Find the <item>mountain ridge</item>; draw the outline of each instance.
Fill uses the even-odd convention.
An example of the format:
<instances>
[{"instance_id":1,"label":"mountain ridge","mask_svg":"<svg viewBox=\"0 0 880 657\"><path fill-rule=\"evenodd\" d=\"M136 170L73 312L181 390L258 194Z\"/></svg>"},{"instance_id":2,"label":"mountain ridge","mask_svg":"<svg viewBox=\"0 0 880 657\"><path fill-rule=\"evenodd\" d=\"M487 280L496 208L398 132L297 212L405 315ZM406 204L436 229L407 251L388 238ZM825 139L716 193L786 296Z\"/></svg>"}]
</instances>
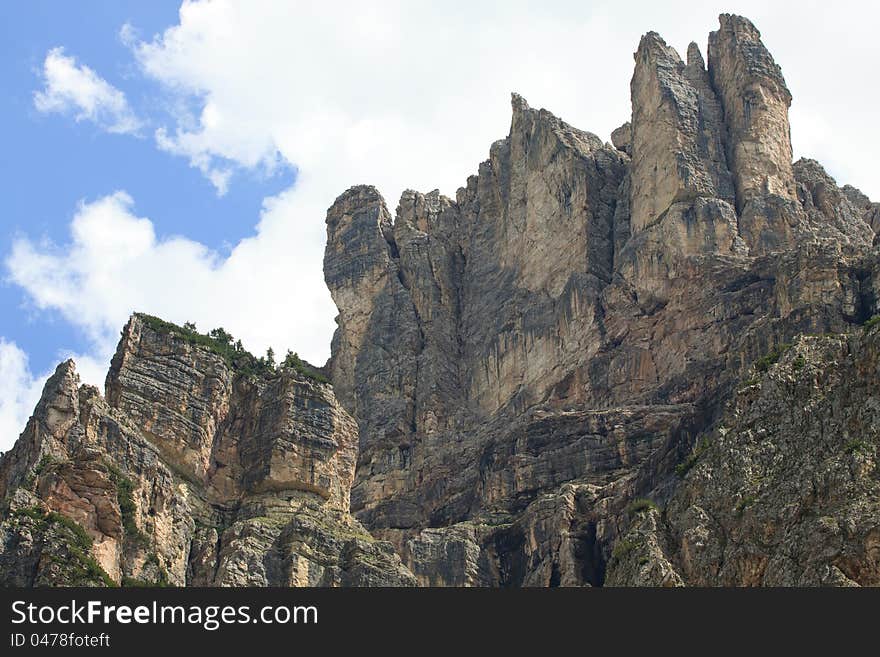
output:
<instances>
[{"instance_id":1,"label":"mountain ridge","mask_svg":"<svg viewBox=\"0 0 880 657\"><path fill-rule=\"evenodd\" d=\"M329 361L322 369L297 360L280 369L239 350L225 332L205 336L138 314L126 324L103 395L77 383L71 362L60 365L20 440L0 461L0 559L11 585L126 582L213 585L649 586L880 584L880 518L877 459L880 430L876 319L880 311L880 261L877 205L853 187L840 187L815 160L792 161L786 80L750 20L723 13L704 57L694 42L683 58L653 31L640 39L631 83L632 115L606 143L511 94L511 128L452 198L406 190L393 214L374 186L352 186L328 208L324 274L339 313Z\"/></svg>"}]
</instances>

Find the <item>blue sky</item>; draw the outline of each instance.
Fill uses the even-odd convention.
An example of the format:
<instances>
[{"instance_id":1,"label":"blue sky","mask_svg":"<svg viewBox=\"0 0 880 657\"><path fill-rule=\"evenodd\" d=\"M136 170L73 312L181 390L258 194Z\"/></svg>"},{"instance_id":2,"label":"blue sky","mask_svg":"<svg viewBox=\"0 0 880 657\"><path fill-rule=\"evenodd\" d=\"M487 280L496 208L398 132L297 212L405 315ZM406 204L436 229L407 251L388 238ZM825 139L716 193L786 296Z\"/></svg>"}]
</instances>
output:
<instances>
[{"instance_id":1,"label":"blue sky","mask_svg":"<svg viewBox=\"0 0 880 657\"><path fill-rule=\"evenodd\" d=\"M0 219L0 451L8 448L25 424L47 375L61 359L73 356L83 381L101 386L122 325L133 310L146 311L176 322L195 321L203 331L222 325L254 352L293 350L316 364L327 359L336 311L322 278L326 208L353 184L376 184L392 211L404 188L452 195L487 155L490 143L508 134L511 91L604 139L630 116L629 86L635 49L643 33L654 29L682 54L693 39L703 48L720 12L743 13L755 22L784 73L795 100L790 113L795 156L816 157L840 183L852 183L877 200L880 194L874 154L880 151L880 133L873 129L880 91L874 80L880 45L874 34L880 9L857 0L780 2L729 0L694 3L690 0L551 0L542 3L514 0L415 2L400 0L245 1L241 0L0 2L0 71L5 99L0 108L2 207Z\"/></svg>"},{"instance_id":2,"label":"blue sky","mask_svg":"<svg viewBox=\"0 0 880 657\"><path fill-rule=\"evenodd\" d=\"M162 118L164 110L157 83L139 74L133 56L119 37L120 27L129 23L141 34L152 36L177 21L179 2L160 1L140 2L105 1L65 2L38 1L2 4L2 36L0 40L0 73L6 98L0 109L0 140L7 154L0 162L5 207L0 218L0 254L9 253L14 236L22 234L62 243L68 239L69 222L80 199L92 200L123 188L136 200L137 213L151 218L159 234L184 234L222 252L252 231L263 200L291 185L293 176L291 169L268 176L260 172L240 174L225 196L219 197L210 182L182 158L157 150L149 134L136 136L109 134L89 121L76 122L58 114L41 115L34 107L33 93L39 86L39 73L48 50L60 46L128 95L130 101L143 115ZM37 311L24 290L6 280L0 286L0 335L14 341L29 354L32 369L41 373L58 362L59 350L86 351L90 346L87 335L51 310Z\"/></svg>"}]
</instances>

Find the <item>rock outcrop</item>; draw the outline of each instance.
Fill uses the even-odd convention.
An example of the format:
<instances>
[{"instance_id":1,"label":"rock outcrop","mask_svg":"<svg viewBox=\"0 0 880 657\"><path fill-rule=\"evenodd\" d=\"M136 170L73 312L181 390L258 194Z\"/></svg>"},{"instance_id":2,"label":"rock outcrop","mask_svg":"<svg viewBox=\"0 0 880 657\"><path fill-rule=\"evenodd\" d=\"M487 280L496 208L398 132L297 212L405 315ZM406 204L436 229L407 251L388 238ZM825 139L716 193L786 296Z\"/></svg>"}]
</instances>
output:
<instances>
[{"instance_id":1,"label":"rock outcrop","mask_svg":"<svg viewBox=\"0 0 880 657\"><path fill-rule=\"evenodd\" d=\"M610 145L513 96L511 130L453 199L407 190L393 215L376 189L356 186L340 196L328 212L325 272L340 315L329 370L341 402L358 421L360 450L351 511L376 536L391 541L422 585L523 585L692 584L818 583L829 560L805 560L810 544L799 544L798 567L755 578L717 577L707 559L682 568L677 526L662 509L690 485L675 472L724 421L725 407L757 361L803 334L851 334L879 311L872 203L854 188L842 188L816 163L806 159L792 165L788 118L791 97L757 30L744 18L722 15L720 29L709 37L708 66L694 43L683 60L655 32L644 36L635 56L631 121L614 132ZM863 513L847 551L872 554L871 532L880 520L867 498L874 490L864 482L853 489ZM857 583L873 583L877 565L867 557L857 566ZM736 479L716 482L729 497ZM876 425L862 425L876 449ZM645 573L635 577L624 565L632 561ZM767 513L786 513L783 500ZM747 467L726 454L731 468Z\"/></svg>"},{"instance_id":2,"label":"rock outcrop","mask_svg":"<svg viewBox=\"0 0 880 657\"><path fill-rule=\"evenodd\" d=\"M7 508L0 530L0 568L5 586L76 584L266 586L407 585L415 582L389 544L377 541L348 513L349 491L354 475L357 450L357 426L319 377L290 368L245 371L216 347L224 344L145 316L134 315L125 327L107 379L104 398L94 387L81 386L72 360L61 364L46 385L40 402L16 446L0 460L0 496Z\"/></svg>"}]
</instances>

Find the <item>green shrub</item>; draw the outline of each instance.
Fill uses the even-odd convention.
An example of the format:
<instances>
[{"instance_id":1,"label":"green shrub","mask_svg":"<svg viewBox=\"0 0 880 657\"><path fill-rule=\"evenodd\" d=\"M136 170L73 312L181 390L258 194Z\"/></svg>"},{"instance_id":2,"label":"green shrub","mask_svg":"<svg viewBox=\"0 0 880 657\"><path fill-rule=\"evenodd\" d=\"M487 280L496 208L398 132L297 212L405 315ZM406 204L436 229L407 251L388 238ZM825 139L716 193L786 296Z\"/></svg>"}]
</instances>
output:
<instances>
[{"instance_id":1,"label":"green shrub","mask_svg":"<svg viewBox=\"0 0 880 657\"><path fill-rule=\"evenodd\" d=\"M236 340L224 328L216 328L204 334L198 332L193 323L187 322L183 327L147 314L139 313L137 315L145 325L157 332L174 335L190 344L203 347L222 357L227 364L236 372L246 375L255 375L270 374L275 371L266 358L257 358L244 349L240 340Z\"/></svg>"},{"instance_id":2,"label":"green shrub","mask_svg":"<svg viewBox=\"0 0 880 657\"><path fill-rule=\"evenodd\" d=\"M847 453L852 454L858 452L869 454L874 452L875 448L873 444L865 440L859 439L851 439L845 444L844 449Z\"/></svg>"},{"instance_id":3,"label":"green shrub","mask_svg":"<svg viewBox=\"0 0 880 657\"><path fill-rule=\"evenodd\" d=\"M639 547L640 543L636 541L624 539L620 539L615 545L612 552L612 560L620 561L629 554Z\"/></svg>"},{"instance_id":4,"label":"green shrub","mask_svg":"<svg viewBox=\"0 0 880 657\"><path fill-rule=\"evenodd\" d=\"M626 510L629 517L632 517L644 511L655 510L659 511L658 507L652 500L645 498L638 498L631 502L628 506Z\"/></svg>"},{"instance_id":5,"label":"green shrub","mask_svg":"<svg viewBox=\"0 0 880 657\"><path fill-rule=\"evenodd\" d=\"M17 509L11 512L9 516L16 517L26 517L39 522L44 522L46 519L46 513L40 508L35 506L33 507L29 507Z\"/></svg>"},{"instance_id":6,"label":"green shrub","mask_svg":"<svg viewBox=\"0 0 880 657\"><path fill-rule=\"evenodd\" d=\"M91 550L93 543L93 539L80 524L64 515L51 510L46 517L46 522L51 523L55 523L64 527L73 535L75 545L83 551L87 552Z\"/></svg>"},{"instance_id":7,"label":"green shrub","mask_svg":"<svg viewBox=\"0 0 880 657\"><path fill-rule=\"evenodd\" d=\"M806 359L802 355L798 355L794 360L792 364L794 371L800 371L805 367L806 363Z\"/></svg>"},{"instance_id":8,"label":"green shrub","mask_svg":"<svg viewBox=\"0 0 880 657\"><path fill-rule=\"evenodd\" d=\"M136 520L136 506L133 498L134 486L133 482L114 466L107 465L111 480L116 485L117 495L117 501L119 505L125 537L141 547L149 545L149 539L138 526Z\"/></svg>"},{"instance_id":9,"label":"green shrub","mask_svg":"<svg viewBox=\"0 0 880 657\"><path fill-rule=\"evenodd\" d=\"M322 374L309 367L305 362L301 360L297 353L288 351L281 368L292 369L300 375L320 383L329 383L329 379Z\"/></svg>"},{"instance_id":10,"label":"green shrub","mask_svg":"<svg viewBox=\"0 0 880 657\"><path fill-rule=\"evenodd\" d=\"M49 558L65 569L67 579L65 583L74 586L81 586L99 580L108 588L118 587L109 575L91 555L74 547L70 547L70 553L74 560L73 562L63 562L56 556Z\"/></svg>"},{"instance_id":11,"label":"green shrub","mask_svg":"<svg viewBox=\"0 0 880 657\"><path fill-rule=\"evenodd\" d=\"M867 331L871 329L880 324L880 315L875 315L866 321L864 325L865 330Z\"/></svg>"},{"instance_id":12,"label":"green shrub","mask_svg":"<svg viewBox=\"0 0 880 657\"><path fill-rule=\"evenodd\" d=\"M10 515L18 517L27 517L38 523L38 528L43 531L53 528L67 539L67 550L72 560L64 560L61 555L55 552L46 553L48 560L64 568L65 584L74 586L90 584L96 580L111 588L117 585L90 553L93 545L93 539L79 523L55 511L44 512L40 507L29 507L14 511Z\"/></svg>"},{"instance_id":13,"label":"green shrub","mask_svg":"<svg viewBox=\"0 0 880 657\"><path fill-rule=\"evenodd\" d=\"M243 348L241 340L237 340L222 327L213 329L206 334L199 333L194 323L188 322L181 326L147 314L136 314L146 326L157 332L174 335L190 344L203 347L220 356L237 373L248 376L262 376L276 373L278 366L275 361L274 351L270 346L266 355L258 358ZM329 379L300 359L297 354L289 351L280 368L292 369L302 376L320 383L329 383Z\"/></svg>"},{"instance_id":14,"label":"green shrub","mask_svg":"<svg viewBox=\"0 0 880 657\"><path fill-rule=\"evenodd\" d=\"M760 384L760 379L754 377L750 377L752 378L747 379L742 382L738 391L742 391L754 385Z\"/></svg>"},{"instance_id":15,"label":"green shrub","mask_svg":"<svg viewBox=\"0 0 880 657\"><path fill-rule=\"evenodd\" d=\"M34 476L38 477L42 474L50 469L55 465L58 464L58 461L50 455L44 454L37 465L34 470Z\"/></svg>"},{"instance_id":16,"label":"green shrub","mask_svg":"<svg viewBox=\"0 0 880 657\"><path fill-rule=\"evenodd\" d=\"M755 369L759 372L767 372L773 365L777 363L780 359L792 346L790 343L783 343L773 348L767 355L766 355L757 360L755 364Z\"/></svg>"}]
</instances>

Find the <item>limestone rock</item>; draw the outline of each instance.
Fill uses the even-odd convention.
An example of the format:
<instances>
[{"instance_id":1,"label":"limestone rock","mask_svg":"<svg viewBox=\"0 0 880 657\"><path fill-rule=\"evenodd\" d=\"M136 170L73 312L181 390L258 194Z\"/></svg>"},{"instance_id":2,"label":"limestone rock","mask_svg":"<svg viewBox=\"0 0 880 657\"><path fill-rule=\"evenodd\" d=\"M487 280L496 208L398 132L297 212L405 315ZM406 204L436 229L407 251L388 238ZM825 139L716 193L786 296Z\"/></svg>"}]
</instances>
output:
<instances>
[{"instance_id":1,"label":"limestone rock","mask_svg":"<svg viewBox=\"0 0 880 657\"><path fill-rule=\"evenodd\" d=\"M723 13L720 17L720 29L709 36L709 75L722 105L726 126L726 145L729 164L734 180L741 235L753 252L760 253L775 249L789 242L795 234L797 207L791 203L796 199L788 110L792 99L779 67L761 41L760 33L748 19Z\"/></svg>"},{"instance_id":2,"label":"limestone rock","mask_svg":"<svg viewBox=\"0 0 880 657\"><path fill-rule=\"evenodd\" d=\"M631 155L632 133L632 127L630 122L626 122L626 123L614 130L611 134L611 142L614 147L628 155Z\"/></svg>"},{"instance_id":3,"label":"limestone rock","mask_svg":"<svg viewBox=\"0 0 880 657\"><path fill-rule=\"evenodd\" d=\"M651 32L643 37L636 55L636 66L631 86L633 113L632 129L633 141L631 204L631 222L633 233L637 233L659 222L674 204L690 202L700 197L732 202L734 195L733 180L727 168L722 142L723 122L718 100L710 87L702 59L696 46L692 44L687 65L656 33ZM732 226L724 226L733 233L727 240L731 243L736 230L735 220Z\"/></svg>"},{"instance_id":4,"label":"limestone rock","mask_svg":"<svg viewBox=\"0 0 880 657\"><path fill-rule=\"evenodd\" d=\"M864 222L870 226L875 234L880 234L880 203L873 202L859 190L849 185L844 185L841 190L850 202L857 214L860 214Z\"/></svg>"}]
</instances>

